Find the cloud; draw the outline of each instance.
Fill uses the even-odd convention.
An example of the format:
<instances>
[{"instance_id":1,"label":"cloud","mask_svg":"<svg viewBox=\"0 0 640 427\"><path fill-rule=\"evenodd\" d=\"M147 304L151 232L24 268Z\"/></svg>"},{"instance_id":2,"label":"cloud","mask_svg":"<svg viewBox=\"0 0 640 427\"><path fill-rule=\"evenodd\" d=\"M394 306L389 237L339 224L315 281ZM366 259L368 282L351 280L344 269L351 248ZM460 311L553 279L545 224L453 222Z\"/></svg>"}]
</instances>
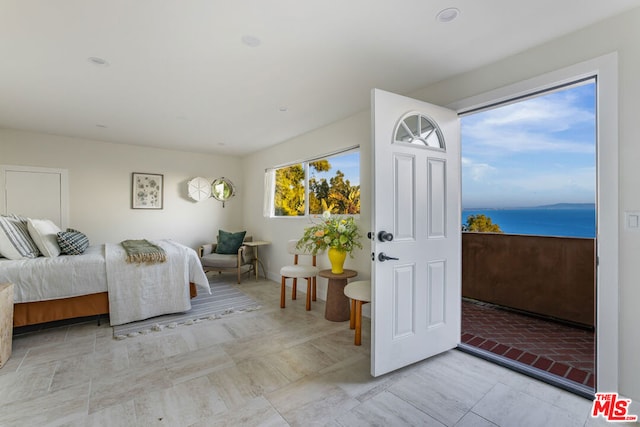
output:
<instances>
[{"instance_id":1,"label":"cloud","mask_svg":"<svg viewBox=\"0 0 640 427\"><path fill-rule=\"evenodd\" d=\"M492 110L487 111L482 117L481 123L486 126L528 128L536 130L541 129L547 132L556 132L568 130L580 124L591 124L594 119L594 114L587 109L578 105L576 96L557 96L549 95L549 97L541 97L523 101Z\"/></svg>"},{"instance_id":2,"label":"cloud","mask_svg":"<svg viewBox=\"0 0 640 427\"><path fill-rule=\"evenodd\" d=\"M512 177L510 180L512 186L523 191L536 191L541 193L556 194L569 194L572 192L583 194L589 193L595 195L595 186L596 182L595 167L590 168L586 167L580 167L551 171L533 171L527 174Z\"/></svg>"},{"instance_id":3,"label":"cloud","mask_svg":"<svg viewBox=\"0 0 640 427\"><path fill-rule=\"evenodd\" d=\"M462 117L462 192L463 206L503 207L510 206L530 206L562 202L593 202L595 198L596 175L595 106L595 84L586 84L494 109Z\"/></svg>"},{"instance_id":4,"label":"cloud","mask_svg":"<svg viewBox=\"0 0 640 427\"><path fill-rule=\"evenodd\" d=\"M585 167L541 168L532 168L528 169L518 168L496 168L489 177L482 179L475 179L471 172L463 165L462 200L464 206L487 206L491 207L520 206L531 206L561 202L569 202L582 203L595 201L595 192L596 176L595 167Z\"/></svg>"},{"instance_id":5,"label":"cloud","mask_svg":"<svg viewBox=\"0 0 640 427\"><path fill-rule=\"evenodd\" d=\"M469 116L463 118L463 145L473 144L478 149L490 150L495 156L501 153L534 152L557 152L590 154L595 152L595 117L592 106L586 105L585 100L569 90L515 103Z\"/></svg>"},{"instance_id":6,"label":"cloud","mask_svg":"<svg viewBox=\"0 0 640 427\"><path fill-rule=\"evenodd\" d=\"M494 172L496 168L487 163L476 162L471 159L467 157L462 157L461 160L462 166L464 173L471 177L475 181L481 181Z\"/></svg>"}]
</instances>

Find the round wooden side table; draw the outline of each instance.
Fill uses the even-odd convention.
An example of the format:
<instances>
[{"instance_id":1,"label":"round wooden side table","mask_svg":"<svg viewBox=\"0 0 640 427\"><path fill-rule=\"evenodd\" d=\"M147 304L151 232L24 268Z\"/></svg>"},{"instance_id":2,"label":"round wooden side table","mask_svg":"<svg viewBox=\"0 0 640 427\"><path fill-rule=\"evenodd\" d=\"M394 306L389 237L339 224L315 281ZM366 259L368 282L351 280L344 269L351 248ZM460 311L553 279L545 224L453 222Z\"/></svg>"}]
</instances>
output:
<instances>
[{"instance_id":1,"label":"round wooden side table","mask_svg":"<svg viewBox=\"0 0 640 427\"><path fill-rule=\"evenodd\" d=\"M344 293L344 288L347 284L347 279L357 276L357 272L353 270L344 269L343 273L339 274L332 273L330 269L319 271L320 276L328 279L327 295L325 309L325 318L331 321L340 322L350 320L350 307L349 300Z\"/></svg>"}]
</instances>

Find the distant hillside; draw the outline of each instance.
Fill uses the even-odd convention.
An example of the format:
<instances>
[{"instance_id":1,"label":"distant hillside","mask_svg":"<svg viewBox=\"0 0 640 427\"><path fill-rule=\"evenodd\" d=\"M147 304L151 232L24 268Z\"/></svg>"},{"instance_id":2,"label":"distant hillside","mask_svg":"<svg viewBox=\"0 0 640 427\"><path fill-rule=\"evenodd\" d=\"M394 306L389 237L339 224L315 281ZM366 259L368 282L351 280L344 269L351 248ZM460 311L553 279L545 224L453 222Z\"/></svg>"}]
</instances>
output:
<instances>
[{"instance_id":1,"label":"distant hillside","mask_svg":"<svg viewBox=\"0 0 640 427\"><path fill-rule=\"evenodd\" d=\"M539 206L528 208L531 209L587 209L591 210L595 209L595 203L556 203L558 204L546 205Z\"/></svg>"},{"instance_id":2,"label":"distant hillside","mask_svg":"<svg viewBox=\"0 0 640 427\"><path fill-rule=\"evenodd\" d=\"M594 210L595 208L595 203L557 203L557 204L534 206L522 207L485 207L481 208L473 207L463 207L462 210L486 211L497 210L512 210L529 209L527 210L536 209L551 209L560 210L567 209L565 210L573 209L573 210L577 209Z\"/></svg>"}]
</instances>

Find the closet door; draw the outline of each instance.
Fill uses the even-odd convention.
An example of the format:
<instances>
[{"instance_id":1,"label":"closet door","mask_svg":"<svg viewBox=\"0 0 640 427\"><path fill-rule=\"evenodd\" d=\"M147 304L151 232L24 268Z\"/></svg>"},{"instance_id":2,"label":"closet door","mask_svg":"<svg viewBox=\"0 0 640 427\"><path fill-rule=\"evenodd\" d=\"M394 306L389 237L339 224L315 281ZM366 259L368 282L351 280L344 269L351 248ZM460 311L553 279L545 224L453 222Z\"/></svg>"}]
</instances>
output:
<instances>
[{"instance_id":1,"label":"closet door","mask_svg":"<svg viewBox=\"0 0 640 427\"><path fill-rule=\"evenodd\" d=\"M0 209L1 214L16 214L34 218L49 219L63 229L67 228L68 220L68 171L64 169L56 169L33 167L1 165L0 170L0 181L3 191Z\"/></svg>"}]
</instances>

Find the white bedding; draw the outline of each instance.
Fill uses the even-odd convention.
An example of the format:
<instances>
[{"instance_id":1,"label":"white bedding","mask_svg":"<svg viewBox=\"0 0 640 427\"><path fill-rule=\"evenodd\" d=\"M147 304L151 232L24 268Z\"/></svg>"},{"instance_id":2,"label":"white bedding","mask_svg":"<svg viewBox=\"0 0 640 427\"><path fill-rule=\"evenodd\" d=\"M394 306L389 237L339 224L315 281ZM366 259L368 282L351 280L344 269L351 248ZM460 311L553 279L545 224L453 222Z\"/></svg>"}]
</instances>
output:
<instances>
[{"instance_id":1,"label":"white bedding","mask_svg":"<svg viewBox=\"0 0 640 427\"><path fill-rule=\"evenodd\" d=\"M104 245L89 246L83 255L63 255L56 257L39 257L34 259L12 260L0 258L0 283L14 283L14 302L19 303L58 299L103 292L107 291L107 284L104 253Z\"/></svg>"},{"instance_id":2,"label":"white bedding","mask_svg":"<svg viewBox=\"0 0 640 427\"><path fill-rule=\"evenodd\" d=\"M90 246L82 255L62 255L54 258L40 257L35 259L15 260L0 259L0 283L14 283L14 301L18 303L48 300L72 297L108 291L110 300L110 320L112 325L119 324L151 317L190 309L190 299L188 283L193 282L199 287L198 291L210 293L208 281L196 253L193 249L169 240L151 242L162 247L167 253L168 262L162 264L146 265L128 264L125 260L124 250L120 244L111 244ZM129 310L133 314L125 313Z\"/></svg>"},{"instance_id":3,"label":"white bedding","mask_svg":"<svg viewBox=\"0 0 640 427\"><path fill-rule=\"evenodd\" d=\"M106 244L105 254L111 325L118 325L165 314L191 310L189 287L184 285L193 282L207 292L210 292L208 280L202 268L198 257L192 249L168 240L152 241L152 243L159 246L166 252L167 261L163 263L149 264L136 264L124 262L127 254L121 244Z\"/></svg>"}]
</instances>

